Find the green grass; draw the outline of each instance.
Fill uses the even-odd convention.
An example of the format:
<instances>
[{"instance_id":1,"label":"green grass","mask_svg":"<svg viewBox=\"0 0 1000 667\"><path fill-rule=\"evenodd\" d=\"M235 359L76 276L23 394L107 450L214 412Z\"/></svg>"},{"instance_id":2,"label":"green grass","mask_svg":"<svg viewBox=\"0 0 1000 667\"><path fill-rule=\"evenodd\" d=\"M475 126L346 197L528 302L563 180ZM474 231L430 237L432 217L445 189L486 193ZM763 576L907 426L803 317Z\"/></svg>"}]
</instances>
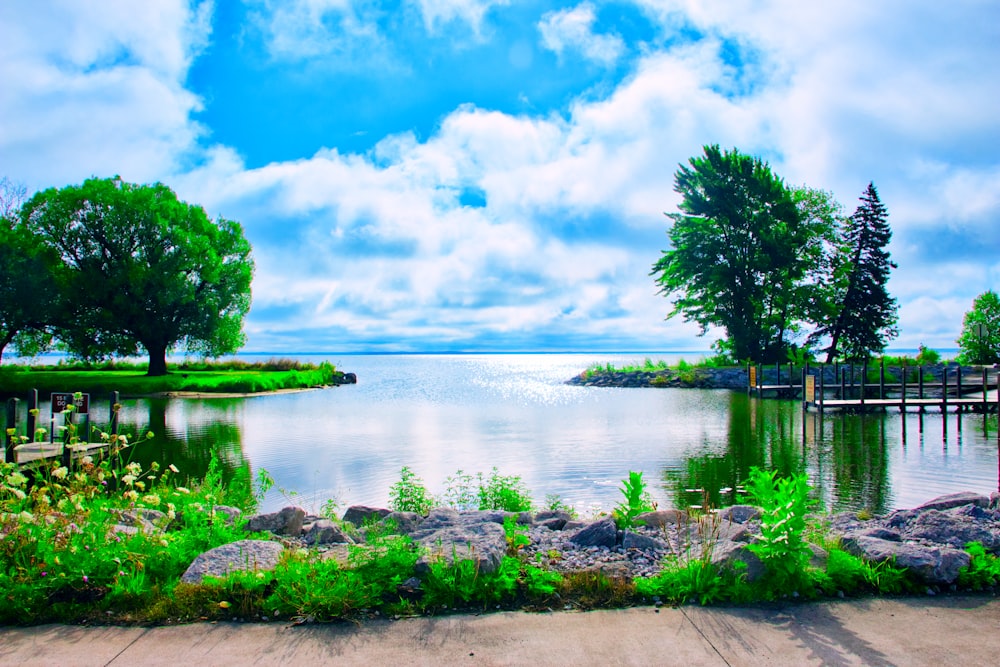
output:
<instances>
[{"instance_id":1,"label":"green grass","mask_svg":"<svg viewBox=\"0 0 1000 667\"><path fill-rule=\"evenodd\" d=\"M238 525L230 525L213 508L224 503L252 512L262 489L252 489L247 469L231 483L223 483L219 465L213 460L204 479L179 487L177 470L128 463L116 469L107 460L68 470L55 463L41 469L33 480L9 464L0 464L0 626L56 622L173 623L203 620L331 620L485 610L617 607L653 602L741 603L797 595L807 599L844 594L896 594L913 590L908 574L891 563L871 564L848 554L816 528L810 532L805 520L809 491L803 476L783 478L757 470L748 483L764 512L764 536L755 549L768 569L766 577L747 583L744 568L726 569L711 563L712 540L698 553L670 555L657 576L633 580L593 571L561 574L527 558L528 532L511 517L504 521L508 549L497 572L481 572L471 560L438 560L419 575L415 566L423 551L408 538L376 524L367 526L367 544L350 545L346 562L324 558L314 549L288 549L275 570L241 573L192 585L179 582L190 561L207 549L248 537ZM973 563L961 574L960 585L973 588L995 586L1000 578L1000 561L978 545L968 545ZM112 531L123 510L162 510L161 531L124 534ZM498 475L495 468L490 476L478 476L486 489L515 489L520 502L524 490L518 477ZM824 567L809 564L807 539L820 543L830 552ZM420 596L408 595L414 578L420 579ZM401 484L414 486L420 480L404 474ZM626 483L641 492L634 473ZM702 537L711 538L714 529L707 527Z\"/></svg>"},{"instance_id":2,"label":"green grass","mask_svg":"<svg viewBox=\"0 0 1000 667\"><path fill-rule=\"evenodd\" d=\"M32 389L38 389L41 393L78 391L97 394L119 391L126 396L148 395L171 392L226 393L256 393L336 384L340 373L329 362L314 366L297 364L268 366L263 364L223 364L216 365L200 363L175 366L166 376L146 377L144 365L112 364L96 367L87 365L34 367L30 366L8 366L0 368L0 382L3 396L20 396Z\"/></svg>"},{"instance_id":3,"label":"green grass","mask_svg":"<svg viewBox=\"0 0 1000 667\"><path fill-rule=\"evenodd\" d=\"M719 368L736 366L733 362L725 357L716 355L711 357L702 358L693 363L680 359L673 367L661 359L655 361L647 357L642 364L629 364L617 366L609 362L593 364L584 371L585 376L618 373L631 373L668 371L683 372L699 368Z\"/></svg>"}]
</instances>

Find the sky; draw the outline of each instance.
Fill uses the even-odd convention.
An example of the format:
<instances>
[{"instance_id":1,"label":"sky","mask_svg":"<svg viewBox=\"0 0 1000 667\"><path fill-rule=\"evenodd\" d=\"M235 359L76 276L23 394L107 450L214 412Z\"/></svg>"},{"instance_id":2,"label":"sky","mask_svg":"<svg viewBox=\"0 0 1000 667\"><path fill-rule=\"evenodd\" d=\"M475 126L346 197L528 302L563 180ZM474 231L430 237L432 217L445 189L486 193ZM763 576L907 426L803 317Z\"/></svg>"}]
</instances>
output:
<instances>
[{"instance_id":1,"label":"sky","mask_svg":"<svg viewBox=\"0 0 1000 667\"><path fill-rule=\"evenodd\" d=\"M649 272L667 245L668 213L678 210L673 173L710 143L761 157L789 184L831 191L849 215L869 182L876 184L893 228L891 294L898 300L900 336L890 347L952 349L975 295L1000 288L1000 6L995 0L846 0L811 2L796 0L396 0L5 0L0 6L0 174L34 191L117 175L136 183L162 182L212 215L239 221L254 250L253 304L245 325L248 352L455 352L707 350L717 335L674 317Z\"/></svg>"}]
</instances>

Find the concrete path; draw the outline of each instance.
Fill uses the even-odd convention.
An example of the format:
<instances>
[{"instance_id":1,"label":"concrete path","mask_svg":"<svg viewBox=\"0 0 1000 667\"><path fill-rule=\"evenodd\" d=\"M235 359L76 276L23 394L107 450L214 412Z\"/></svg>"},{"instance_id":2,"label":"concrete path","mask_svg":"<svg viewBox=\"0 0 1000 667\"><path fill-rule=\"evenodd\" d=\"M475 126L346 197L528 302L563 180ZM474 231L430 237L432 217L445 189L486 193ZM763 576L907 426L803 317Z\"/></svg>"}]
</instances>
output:
<instances>
[{"instance_id":1,"label":"concrete path","mask_svg":"<svg viewBox=\"0 0 1000 667\"><path fill-rule=\"evenodd\" d=\"M345 624L290 627L280 623L258 624L211 623L151 628L44 626L29 628L0 628L0 665L113 666L152 665L394 665L527 665L531 667L554 665L906 665L948 666L1000 664L1000 598L957 596L725 608L654 608L550 614L502 613Z\"/></svg>"}]
</instances>

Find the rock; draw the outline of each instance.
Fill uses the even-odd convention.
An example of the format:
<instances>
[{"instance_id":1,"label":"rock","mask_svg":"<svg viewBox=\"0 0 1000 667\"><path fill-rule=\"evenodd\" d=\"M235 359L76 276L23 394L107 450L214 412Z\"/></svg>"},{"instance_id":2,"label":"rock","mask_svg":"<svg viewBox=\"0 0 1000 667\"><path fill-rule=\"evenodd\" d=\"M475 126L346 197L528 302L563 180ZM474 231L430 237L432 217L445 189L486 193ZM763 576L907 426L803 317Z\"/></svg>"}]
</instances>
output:
<instances>
[{"instance_id":1,"label":"rock","mask_svg":"<svg viewBox=\"0 0 1000 667\"><path fill-rule=\"evenodd\" d=\"M759 508L748 505L734 505L721 510L718 514L720 519L734 523L742 524L761 518L761 512Z\"/></svg>"},{"instance_id":2,"label":"rock","mask_svg":"<svg viewBox=\"0 0 1000 667\"><path fill-rule=\"evenodd\" d=\"M914 511L933 510L946 510L966 505L976 505L983 508L990 508L990 498L982 495L971 492L960 492L938 497L913 509Z\"/></svg>"},{"instance_id":3,"label":"rock","mask_svg":"<svg viewBox=\"0 0 1000 667\"><path fill-rule=\"evenodd\" d=\"M231 572L242 571L252 572L272 570L278 563L284 548L280 543L260 540L243 540L224 545L200 554L190 565L181 578L182 583L196 584L201 582L205 576L224 578Z\"/></svg>"},{"instance_id":4,"label":"rock","mask_svg":"<svg viewBox=\"0 0 1000 667\"><path fill-rule=\"evenodd\" d=\"M424 519L423 515L413 512L391 512L382 519L381 524L386 525L390 524L394 525L394 531L403 535L410 535L420 526Z\"/></svg>"},{"instance_id":5,"label":"rock","mask_svg":"<svg viewBox=\"0 0 1000 667\"><path fill-rule=\"evenodd\" d=\"M642 513L635 517L634 522L636 525L654 528L662 528L671 525L680 525L688 520L688 516L686 512L679 510L667 509Z\"/></svg>"},{"instance_id":6,"label":"rock","mask_svg":"<svg viewBox=\"0 0 1000 667\"><path fill-rule=\"evenodd\" d=\"M370 521L377 521L390 514L390 510L381 508L376 508L360 505L355 505L348 508L343 517L343 521L354 525L360 528Z\"/></svg>"},{"instance_id":7,"label":"rock","mask_svg":"<svg viewBox=\"0 0 1000 667\"><path fill-rule=\"evenodd\" d=\"M742 563L746 565L744 572L748 582L754 582L758 580L766 573L766 569L760 558L750 550L747 544L722 540L713 547L711 555L711 562L723 569L731 571L737 569L736 562Z\"/></svg>"},{"instance_id":8,"label":"rock","mask_svg":"<svg viewBox=\"0 0 1000 667\"><path fill-rule=\"evenodd\" d=\"M304 521L306 515L303 509L296 507L286 507L278 512L253 516L248 521L245 529L249 532L270 532L276 535L284 535L296 537L301 534Z\"/></svg>"},{"instance_id":9,"label":"rock","mask_svg":"<svg viewBox=\"0 0 1000 667\"><path fill-rule=\"evenodd\" d=\"M534 515L532 523L535 525L543 525L552 530L561 530L572 520L572 516L568 512L560 510L546 510L538 513Z\"/></svg>"},{"instance_id":10,"label":"rock","mask_svg":"<svg viewBox=\"0 0 1000 667\"><path fill-rule=\"evenodd\" d=\"M618 530L613 519L609 518L605 518L592 523L573 534L570 538L570 542L580 546L614 547L617 543Z\"/></svg>"},{"instance_id":11,"label":"rock","mask_svg":"<svg viewBox=\"0 0 1000 667\"><path fill-rule=\"evenodd\" d=\"M355 541L346 534L340 526L327 519L321 519L314 522L303 538L306 544L310 545L325 544L339 544L352 543Z\"/></svg>"},{"instance_id":12,"label":"rock","mask_svg":"<svg viewBox=\"0 0 1000 667\"><path fill-rule=\"evenodd\" d=\"M992 512L976 505L967 505L947 511L929 510L923 512L913 520L905 530L905 536L910 539L915 539L942 545L947 545L957 549L962 549L970 542L980 542L988 550L1000 549L1000 522L993 518Z\"/></svg>"},{"instance_id":13,"label":"rock","mask_svg":"<svg viewBox=\"0 0 1000 667\"><path fill-rule=\"evenodd\" d=\"M468 559L474 561L479 572L486 574L494 572L498 569L507 548L502 512L484 511L460 512L448 509L434 509L411 535L414 541L428 549L430 553L421 557L414 567L419 574L430 571L430 564L435 561L452 563L456 560Z\"/></svg>"},{"instance_id":14,"label":"rock","mask_svg":"<svg viewBox=\"0 0 1000 667\"><path fill-rule=\"evenodd\" d=\"M400 598L404 600L415 601L422 599L424 592L421 587L422 581L416 577L412 577L397 585L396 591Z\"/></svg>"},{"instance_id":15,"label":"rock","mask_svg":"<svg viewBox=\"0 0 1000 667\"><path fill-rule=\"evenodd\" d=\"M845 549L854 555L873 562L883 562L894 558L896 567L906 568L929 584L950 584L957 579L960 568L967 566L971 560L968 553L948 547L933 547L914 543L894 542L864 535L846 538L842 542Z\"/></svg>"},{"instance_id":16,"label":"rock","mask_svg":"<svg viewBox=\"0 0 1000 667\"><path fill-rule=\"evenodd\" d=\"M622 547L626 549L657 550L665 551L668 547L666 543L660 540L650 536L638 534L630 531L624 531L622 538Z\"/></svg>"},{"instance_id":17,"label":"rock","mask_svg":"<svg viewBox=\"0 0 1000 667\"><path fill-rule=\"evenodd\" d=\"M236 507L221 505L215 505L212 509L216 517L222 515L225 525L234 525L239 520L242 515L242 510Z\"/></svg>"}]
</instances>

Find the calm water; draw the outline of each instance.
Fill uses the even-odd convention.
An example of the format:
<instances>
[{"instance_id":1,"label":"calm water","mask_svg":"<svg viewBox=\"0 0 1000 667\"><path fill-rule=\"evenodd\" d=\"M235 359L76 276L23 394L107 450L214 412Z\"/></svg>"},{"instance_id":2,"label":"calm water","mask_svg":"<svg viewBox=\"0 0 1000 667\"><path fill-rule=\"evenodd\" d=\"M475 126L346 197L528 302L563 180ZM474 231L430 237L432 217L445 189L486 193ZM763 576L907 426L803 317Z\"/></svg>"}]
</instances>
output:
<instances>
[{"instance_id":1,"label":"calm water","mask_svg":"<svg viewBox=\"0 0 1000 667\"><path fill-rule=\"evenodd\" d=\"M157 438L139 451L139 460L173 463L194 474L205 470L213 450L230 470L247 466L253 476L263 467L277 482L264 501L264 509L278 509L290 501L317 511L329 497L346 504L385 505L402 466L409 466L436 494L444 490L447 478L459 471L520 475L538 503L553 493L585 513L612 507L618 501L620 480L631 470L643 471L660 506L701 504L705 493L714 505L734 500L719 490L739 486L751 466L766 466L788 471L805 470L826 508L886 510L913 506L941 494L967 489L988 494L998 488L997 417L968 414L803 415L797 401L754 400L739 392L709 390L580 388L562 383L594 362L641 361L643 357L596 355L330 356L340 369L358 373L359 385L245 399L183 399L126 401L122 421L156 432ZM108 408L94 405L95 418ZM654 355L672 361L678 355Z\"/></svg>"}]
</instances>

